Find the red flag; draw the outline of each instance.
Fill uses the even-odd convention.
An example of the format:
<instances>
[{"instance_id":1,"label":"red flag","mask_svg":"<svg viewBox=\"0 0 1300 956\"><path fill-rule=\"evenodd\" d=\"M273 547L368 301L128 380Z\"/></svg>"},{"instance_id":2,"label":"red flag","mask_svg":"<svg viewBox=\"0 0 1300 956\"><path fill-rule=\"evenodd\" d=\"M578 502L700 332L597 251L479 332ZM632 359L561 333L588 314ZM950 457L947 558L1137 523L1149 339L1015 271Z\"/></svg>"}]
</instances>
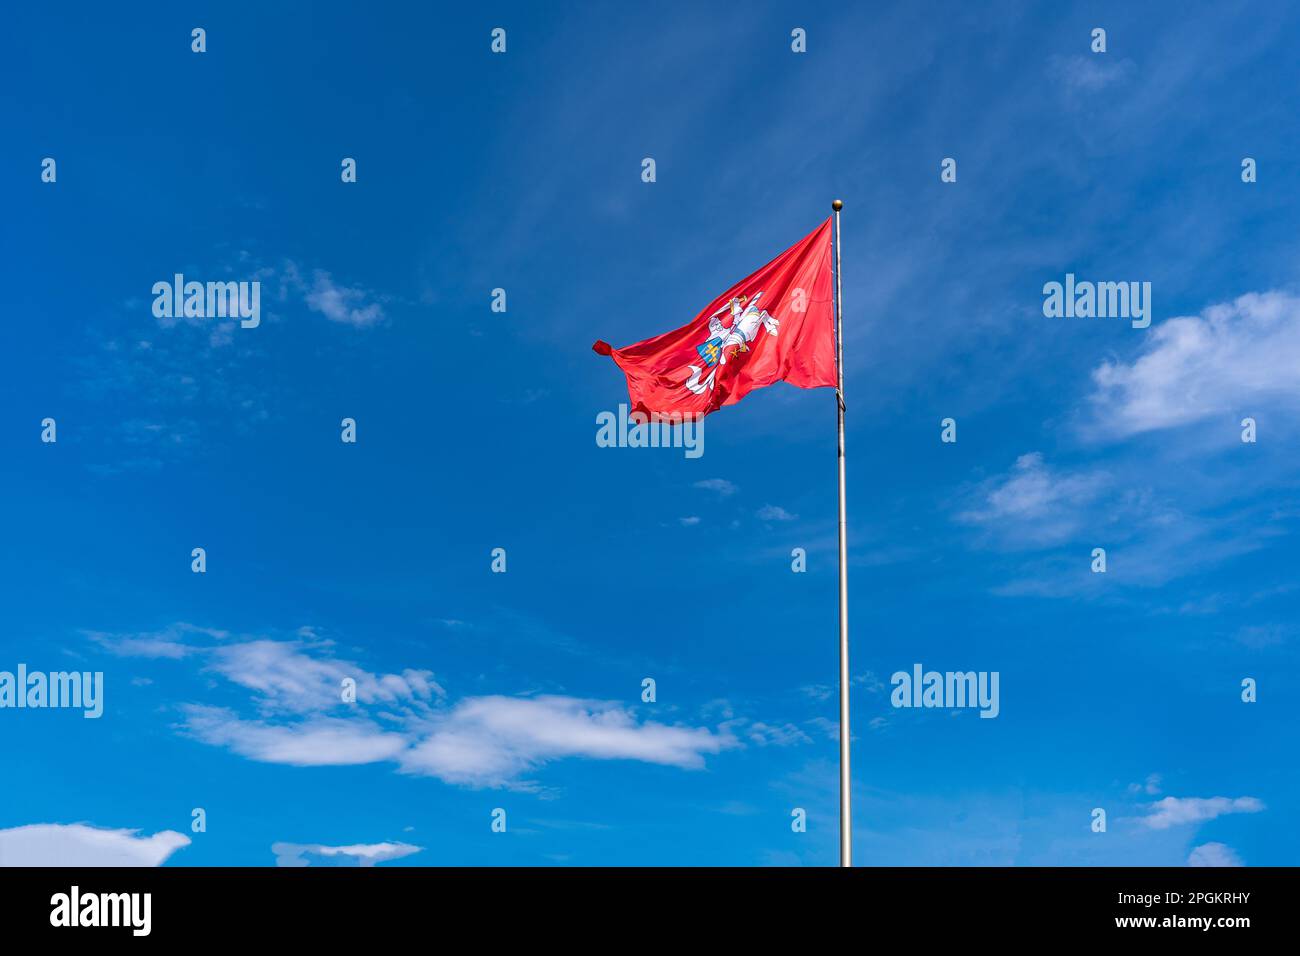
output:
<instances>
[{"instance_id":1,"label":"red flag","mask_svg":"<svg viewBox=\"0 0 1300 956\"><path fill-rule=\"evenodd\" d=\"M828 219L811 234L715 299L688 325L617 350L598 340L592 350L611 356L626 375L632 410L648 415L703 415L740 400L753 389L784 380L801 388L836 387L837 381L832 280L832 219Z\"/></svg>"}]
</instances>

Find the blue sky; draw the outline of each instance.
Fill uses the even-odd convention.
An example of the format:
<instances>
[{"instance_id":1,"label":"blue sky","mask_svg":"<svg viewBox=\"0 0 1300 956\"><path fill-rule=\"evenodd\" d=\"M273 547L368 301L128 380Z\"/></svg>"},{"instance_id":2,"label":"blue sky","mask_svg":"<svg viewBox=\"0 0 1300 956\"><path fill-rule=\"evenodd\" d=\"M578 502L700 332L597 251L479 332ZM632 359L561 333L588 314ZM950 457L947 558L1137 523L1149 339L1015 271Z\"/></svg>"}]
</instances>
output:
<instances>
[{"instance_id":1,"label":"blue sky","mask_svg":"<svg viewBox=\"0 0 1300 956\"><path fill-rule=\"evenodd\" d=\"M1300 324L1297 15L1273 3L1215 5L1189 17L1181 4L882 4L858 11L758 3L745 12L698 5L499 6L487 12L240 4L7 12L2 57L6 349L0 385L6 610L0 669L104 671L106 713L1 709L0 860L108 858L173 865L386 861L414 864L832 864L836 861L836 619L834 397L777 384L707 419L702 458L669 449L597 448L595 416L627 400L622 377L590 342L624 345L683 324L715 295L812 230L842 196L856 853L858 864L1297 864L1295 735ZM915 664L1000 673L1000 715L891 707L889 675ZM261 281L262 324L155 319L150 288L180 272L192 279ZM1042 285L1070 273L1092 280L1151 282L1154 321L1044 318ZM336 699L342 676L358 681L356 705ZM357 183L340 182L341 158L357 159ZM1089 572L1093 548L1107 549L1107 573ZM207 53L190 52L193 27L207 29ZM190 572L193 547L207 549L207 573ZM488 49L496 26L508 30L504 56ZM358 442L340 442L342 418L356 419ZM57 443L40 442L43 418L57 419ZM1107 52L1089 51L1093 27L1107 30ZM490 311L492 289L507 289L508 312ZM807 54L790 51L793 28L807 30ZM940 182L943 158L957 159L957 182ZM57 182L41 183L42 158L57 160ZM1257 160L1258 182L1242 183L1242 158ZM807 573L791 573L794 547L808 551ZM940 442L940 419L951 416L959 440ZM507 573L490 572L495 547L507 549ZM642 678L657 680L657 702L641 702ZM1257 419L1258 441L1240 441L1245 416ZM1257 703L1239 699L1245 677L1258 681ZM656 159L657 182L641 182L642 158Z\"/></svg>"}]
</instances>

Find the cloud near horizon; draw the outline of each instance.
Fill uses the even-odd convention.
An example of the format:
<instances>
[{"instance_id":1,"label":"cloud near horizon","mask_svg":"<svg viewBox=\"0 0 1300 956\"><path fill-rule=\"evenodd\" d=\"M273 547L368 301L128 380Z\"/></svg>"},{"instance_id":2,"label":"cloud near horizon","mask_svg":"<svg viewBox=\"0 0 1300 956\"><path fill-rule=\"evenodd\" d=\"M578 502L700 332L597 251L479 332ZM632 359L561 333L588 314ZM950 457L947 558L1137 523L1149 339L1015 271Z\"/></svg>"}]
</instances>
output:
<instances>
[{"instance_id":1,"label":"cloud near horizon","mask_svg":"<svg viewBox=\"0 0 1300 956\"><path fill-rule=\"evenodd\" d=\"M148 837L140 836L140 830L103 828L84 823L68 824L42 823L0 830L0 867L55 867L149 867L161 865L177 850L190 845L190 838L175 831L162 831Z\"/></svg>"},{"instance_id":2,"label":"cloud near horizon","mask_svg":"<svg viewBox=\"0 0 1300 956\"><path fill-rule=\"evenodd\" d=\"M1211 842L1193 848L1187 860L1187 867L1240 867L1244 865L1239 856L1229 847L1224 844L1216 842Z\"/></svg>"},{"instance_id":3,"label":"cloud near horizon","mask_svg":"<svg viewBox=\"0 0 1300 956\"><path fill-rule=\"evenodd\" d=\"M319 844L298 844L286 842L275 842L271 848L276 857L276 867L339 866L372 867L379 863L402 858L423 851L422 847L401 843L357 844L345 846L331 846Z\"/></svg>"}]
</instances>

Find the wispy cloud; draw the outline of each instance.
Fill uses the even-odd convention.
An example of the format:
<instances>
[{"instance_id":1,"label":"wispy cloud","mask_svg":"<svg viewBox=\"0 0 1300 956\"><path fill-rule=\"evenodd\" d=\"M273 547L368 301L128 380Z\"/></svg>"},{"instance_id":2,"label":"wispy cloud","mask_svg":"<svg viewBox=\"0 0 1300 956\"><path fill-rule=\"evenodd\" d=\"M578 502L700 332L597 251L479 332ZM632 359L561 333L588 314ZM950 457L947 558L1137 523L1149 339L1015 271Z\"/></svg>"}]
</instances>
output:
<instances>
[{"instance_id":1,"label":"wispy cloud","mask_svg":"<svg viewBox=\"0 0 1300 956\"><path fill-rule=\"evenodd\" d=\"M1052 56L1048 62L1048 75L1056 82L1069 98L1077 98L1096 93L1111 87L1121 85L1130 79L1137 71L1136 65L1131 59L1117 59L1106 53L1091 53L1068 56Z\"/></svg>"},{"instance_id":2,"label":"wispy cloud","mask_svg":"<svg viewBox=\"0 0 1300 956\"><path fill-rule=\"evenodd\" d=\"M734 494L737 490L737 486L728 480L720 478L712 478L695 482L693 487L715 492L724 497Z\"/></svg>"},{"instance_id":3,"label":"wispy cloud","mask_svg":"<svg viewBox=\"0 0 1300 956\"><path fill-rule=\"evenodd\" d=\"M703 768L705 754L715 754L736 743L729 733L638 720L620 703L558 696L523 698L494 696L463 699L401 758L403 771L438 777L448 782L478 786L504 786L547 762L564 757L584 757L592 759L628 759L689 769Z\"/></svg>"},{"instance_id":4,"label":"wispy cloud","mask_svg":"<svg viewBox=\"0 0 1300 956\"><path fill-rule=\"evenodd\" d=\"M317 270L313 273L312 284L305 294L305 302L308 308L323 315L331 321L362 328L376 324L384 318L384 311L381 305L373 299L373 294L360 287L348 287L336 283L328 272Z\"/></svg>"},{"instance_id":5,"label":"wispy cloud","mask_svg":"<svg viewBox=\"0 0 1300 956\"><path fill-rule=\"evenodd\" d=\"M1239 418L1280 406L1294 408L1300 405L1300 298L1279 292L1245 294L1230 303L1211 306L1197 316L1172 318L1151 328L1139 357L1130 362L1104 362L1093 371L1092 418L1088 429L1105 437L1120 438L1219 417L1232 434Z\"/></svg>"},{"instance_id":6,"label":"wispy cloud","mask_svg":"<svg viewBox=\"0 0 1300 956\"><path fill-rule=\"evenodd\" d=\"M446 691L434 680L432 671L408 669L399 674L374 674L353 663L307 653L311 650L323 652L326 646L265 639L212 648L210 668L227 679L257 694L262 708L302 713L330 709L340 703L342 681L354 680L357 701L364 704L403 704L423 708L433 699L446 697Z\"/></svg>"},{"instance_id":7,"label":"wispy cloud","mask_svg":"<svg viewBox=\"0 0 1300 956\"><path fill-rule=\"evenodd\" d=\"M202 646L191 642L194 637L205 637L221 641L229 636L226 632L179 623L157 631L132 634L115 634L97 631L82 631L84 635L93 642L116 656L127 657L178 659L202 651Z\"/></svg>"},{"instance_id":8,"label":"wispy cloud","mask_svg":"<svg viewBox=\"0 0 1300 956\"><path fill-rule=\"evenodd\" d=\"M202 659L204 672L217 675L250 693L247 710L196 703L181 705L181 733L256 761L297 766L340 766L392 761L402 773L431 776L459 786L536 788L524 775L561 758L626 759L690 769L702 768L706 756L740 744L726 726L714 730L641 720L622 703L555 695L530 697L472 696L449 703L445 691L428 670L411 669L382 675L333 656L328 641L241 639L205 643L96 633L95 642L112 652L137 657ZM783 729L762 727L754 742L779 742ZM355 703L345 701L341 692L345 679L355 682ZM214 632L174 629L169 633L207 636Z\"/></svg>"},{"instance_id":9,"label":"wispy cloud","mask_svg":"<svg viewBox=\"0 0 1300 956\"><path fill-rule=\"evenodd\" d=\"M359 844L343 846L331 846L319 844L298 844L286 842L275 842L271 848L276 857L276 867L304 867L313 865L369 867L384 862L405 857L420 852L424 848L404 843Z\"/></svg>"},{"instance_id":10,"label":"wispy cloud","mask_svg":"<svg viewBox=\"0 0 1300 956\"><path fill-rule=\"evenodd\" d=\"M789 746L812 743L812 738L804 731L792 723L772 724L761 721L732 722L739 737L761 746Z\"/></svg>"},{"instance_id":11,"label":"wispy cloud","mask_svg":"<svg viewBox=\"0 0 1300 956\"><path fill-rule=\"evenodd\" d=\"M185 721L182 729L188 735L207 744L223 747L252 760L296 766L339 766L358 765L398 759L410 744L410 739L402 733L386 731L365 717L338 717L316 716L301 720L283 721L242 718L235 710L194 704L182 706Z\"/></svg>"},{"instance_id":12,"label":"wispy cloud","mask_svg":"<svg viewBox=\"0 0 1300 956\"><path fill-rule=\"evenodd\" d=\"M1128 789L1130 793L1144 793L1148 795L1154 795L1159 793L1161 789L1161 774L1153 773L1147 776L1143 783L1134 783L1129 785Z\"/></svg>"},{"instance_id":13,"label":"wispy cloud","mask_svg":"<svg viewBox=\"0 0 1300 956\"><path fill-rule=\"evenodd\" d=\"M1041 452L1020 455L1010 471L985 482L975 493L975 501L957 516L959 521L983 528L1006 543L1046 546L1062 543L1077 534L1084 525L1085 510L1096 501L1109 484L1109 475L1099 470L1067 471L1048 467Z\"/></svg>"},{"instance_id":14,"label":"wispy cloud","mask_svg":"<svg viewBox=\"0 0 1300 956\"><path fill-rule=\"evenodd\" d=\"M1202 798L1180 798L1169 796L1150 805L1148 815L1139 819L1146 826L1157 831L1175 826L1200 823L1227 814L1261 812L1266 808L1258 798L1250 797L1228 798L1224 797Z\"/></svg>"}]
</instances>

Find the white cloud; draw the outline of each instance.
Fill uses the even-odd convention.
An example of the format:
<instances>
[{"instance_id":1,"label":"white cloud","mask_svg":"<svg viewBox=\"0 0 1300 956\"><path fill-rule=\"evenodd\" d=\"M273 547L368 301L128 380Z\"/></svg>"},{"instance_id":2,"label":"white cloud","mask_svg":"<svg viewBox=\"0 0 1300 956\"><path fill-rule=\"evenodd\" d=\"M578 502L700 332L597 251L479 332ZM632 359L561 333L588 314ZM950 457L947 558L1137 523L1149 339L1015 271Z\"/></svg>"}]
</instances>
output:
<instances>
[{"instance_id":1,"label":"white cloud","mask_svg":"<svg viewBox=\"0 0 1300 956\"><path fill-rule=\"evenodd\" d=\"M473 786L533 786L519 777L553 760L568 757L635 760L692 769L703 766L705 756L739 744L728 731L640 721L620 703L561 696L517 698L502 696L465 697L448 707L446 691L434 681L432 671L408 669L398 674L374 674L354 663L331 657L329 645L307 629L297 632L310 641L261 639L199 643L176 641L182 652L155 647L157 657L204 660L204 669L250 692L249 715L238 708L182 704L179 731L204 743L225 748L255 761L300 766L341 766L393 761L402 772L436 777L449 783ZM96 635L96 642L119 653L137 653L141 645L131 636ZM348 676L356 681L356 703L344 703L340 685ZM208 633L177 627L177 635Z\"/></svg>"},{"instance_id":2,"label":"white cloud","mask_svg":"<svg viewBox=\"0 0 1300 956\"><path fill-rule=\"evenodd\" d=\"M830 719L820 716L808 719L806 723L814 728L828 739L834 741L838 742L839 738L839 723Z\"/></svg>"},{"instance_id":3,"label":"white cloud","mask_svg":"<svg viewBox=\"0 0 1300 956\"><path fill-rule=\"evenodd\" d=\"M330 846L319 844L297 844L277 841L271 848L276 857L276 867L304 867L314 865L354 866L369 867L379 863L401 858L420 852L423 848L403 843L360 844L345 846Z\"/></svg>"},{"instance_id":4,"label":"white cloud","mask_svg":"<svg viewBox=\"0 0 1300 956\"><path fill-rule=\"evenodd\" d=\"M811 684L800 687L800 691L809 697L817 701L825 701L836 695L837 691L834 686L822 684Z\"/></svg>"},{"instance_id":5,"label":"white cloud","mask_svg":"<svg viewBox=\"0 0 1300 956\"><path fill-rule=\"evenodd\" d=\"M694 526L699 524L701 520L698 516L687 516L679 518L680 524L686 527Z\"/></svg>"},{"instance_id":6,"label":"white cloud","mask_svg":"<svg viewBox=\"0 0 1300 956\"><path fill-rule=\"evenodd\" d=\"M160 865L177 850L190 844L190 838L173 831L162 831L148 837L139 836L138 830L104 828L78 823L74 824L35 824L0 830L0 866L140 867Z\"/></svg>"},{"instance_id":7,"label":"white cloud","mask_svg":"<svg viewBox=\"0 0 1300 956\"><path fill-rule=\"evenodd\" d=\"M879 693L884 690L886 685L879 679L873 671L868 670L861 674L853 677L851 681L852 685L860 685L865 687L868 692L874 694Z\"/></svg>"},{"instance_id":8,"label":"white cloud","mask_svg":"<svg viewBox=\"0 0 1300 956\"><path fill-rule=\"evenodd\" d=\"M261 762L286 764L294 766L334 766L363 764L396 759L408 745L408 738L402 734L385 731L367 719L348 719L320 716L297 722L281 723L244 719L229 709L188 704L184 709L186 719L182 729L204 743L225 747L242 756Z\"/></svg>"},{"instance_id":9,"label":"white cloud","mask_svg":"<svg viewBox=\"0 0 1300 956\"><path fill-rule=\"evenodd\" d=\"M1242 859L1229 847L1219 842L1211 842L1195 847L1191 852L1187 861L1188 867L1238 867L1243 866Z\"/></svg>"},{"instance_id":10,"label":"white cloud","mask_svg":"<svg viewBox=\"0 0 1300 956\"><path fill-rule=\"evenodd\" d=\"M1237 813L1253 813L1262 811L1266 808L1261 801L1253 797L1228 798L1224 797L1202 798L1178 798L1170 796L1150 804L1148 816L1141 818L1141 822L1152 829L1162 830L1173 826L1200 823L1223 815Z\"/></svg>"},{"instance_id":11,"label":"white cloud","mask_svg":"<svg viewBox=\"0 0 1300 956\"><path fill-rule=\"evenodd\" d=\"M146 632L128 635L120 635L94 631L83 632L89 639L117 656L150 658L179 659L200 650L191 640L197 635L217 640L228 638L227 632L180 623L155 632Z\"/></svg>"},{"instance_id":12,"label":"white cloud","mask_svg":"<svg viewBox=\"0 0 1300 956\"><path fill-rule=\"evenodd\" d=\"M766 504L756 513L759 519L765 521L791 521L797 519L797 515L787 512L783 507Z\"/></svg>"},{"instance_id":13,"label":"white cloud","mask_svg":"<svg viewBox=\"0 0 1300 956\"><path fill-rule=\"evenodd\" d=\"M1300 367L1300 298L1278 292L1245 294L1231 303L1211 306L1198 316L1172 318L1148 329L1142 353L1131 363L1105 362L1092 372L1095 389L1090 399L1096 419L1089 427L1114 438L1184 425L1213 417L1227 417L1234 426L1244 416L1270 405L1300 405L1300 380L1295 370Z\"/></svg>"},{"instance_id":14,"label":"white cloud","mask_svg":"<svg viewBox=\"0 0 1300 956\"><path fill-rule=\"evenodd\" d=\"M344 287L335 283L328 272L317 270L313 273L313 285L304 298L309 309L320 313L332 321L359 327L366 327L374 324L384 317L383 309L378 302L365 302L369 295L364 289Z\"/></svg>"},{"instance_id":15,"label":"white cloud","mask_svg":"<svg viewBox=\"0 0 1300 956\"><path fill-rule=\"evenodd\" d=\"M343 679L355 680L357 701L363 704L405 705L427 713L429 703L446 695L431 671L408 669L399 674L375 674L350 661L325 656L330 642L319 640L310 628L300 628L298 634L311 641L279 641L267 639L241 639L233 642L228 632L178 624L160 632L129 636L89 631L88 636L102 647L119 656L173 659L198 656L205 659L210 670L257 694L257 705L264 711L301 713L320 712L340 705Z\"/></svg>"},{"instance_id":16,"label":"white cloud","mask_svg":"<svg viewBox=\"0 0 1300 956\"><path fill-rule=\"evenodd\" d=\"M1095 501L1109 484L1109 476L1102 471L1069 472L1050 468L1045 464L1041 452L1020 455L1010 471L985 483L978 493L979 502L957 516L963 523L982 526L1009 539L1044 545L1061 543L1080 530L1085 509Z\"/></svg>"},{"instance_id":17,"label":"white cloud","mask_svg":"<svg viewBox=\"0 0 1300 956\"><path fill-rule=\"evenodd\" d=\"M116 655L126 657L163 658L178 659L193 650L185 645L156 638L142 637L118 639L111 649ZM92 639L99 639L92 635Z\"/></svg>"},{"instance_id":18,"label":"white cloud","mask_svg":"<svg viewBox=\"0 0 1300 956\"><path fill-rule=\"evenodd\" d=\"M1144 783L1134 783L1129 785L1128 789L1130 793L1145 793L1149 795L1154 795L1159 793L1161 788L1161 775L1156 773L1152 773L1145 779Z\"/></svg>"},{"instance_id":19,"label":"white cloud","mask_svg":"<svg viewBox=\"0 0 1300 956\"><path fill-rule=\"evenodd\" d=\"M753 721L737 731L744 738L761 746L788 746L813 742L812 738L797 726L788 722L780 725L766 723L762 721Z\"/></svg>"},{"instance_id":20,"label":"white cloud","mask_svg":"<svg viewBox=\"0 0 1300 956\"><path fill-rule=\"evenodd\" d=\"M734 494L737 490L737 486L728 480L720 478L713 478L695 482L694 487L701 489L713 491L725 497Z\"/></svg>"},{"instance_id":21,"label":"white cloud","mask_svg":"<svg viewBox=\"0 0 1300 956\"><path fill-rule=\"evenodd\" d=\"M558 696L519 698L492 696L466 698L435 724L430 733L401 757L403 771L437 777L447 782L478 786L503 786L544 763L557 758L629 759L690 769L702 768L704 754L716 753L736 743L730 735L701 728L670 726L653 722L638 723L633 715L619 703Z\"/></svg>"},{"instance_id":22,"label":"white cloud","mask_svg":"<svg viewBox=\"0 0 1300 956\"><path fill-rule=\"evenodd\" d=\"M407 669L400 674L375 675L350 662L312 656L304 651L313 645L269 640L254 640L212 649L211 668L228 679L258 694L264 706L297 712L328 709L340 703L342 682L346 677L355 680L357 700L362 703L418 704L446 696L446 691L434 680L432 671Z\"/></svg>"}]
</instances>

